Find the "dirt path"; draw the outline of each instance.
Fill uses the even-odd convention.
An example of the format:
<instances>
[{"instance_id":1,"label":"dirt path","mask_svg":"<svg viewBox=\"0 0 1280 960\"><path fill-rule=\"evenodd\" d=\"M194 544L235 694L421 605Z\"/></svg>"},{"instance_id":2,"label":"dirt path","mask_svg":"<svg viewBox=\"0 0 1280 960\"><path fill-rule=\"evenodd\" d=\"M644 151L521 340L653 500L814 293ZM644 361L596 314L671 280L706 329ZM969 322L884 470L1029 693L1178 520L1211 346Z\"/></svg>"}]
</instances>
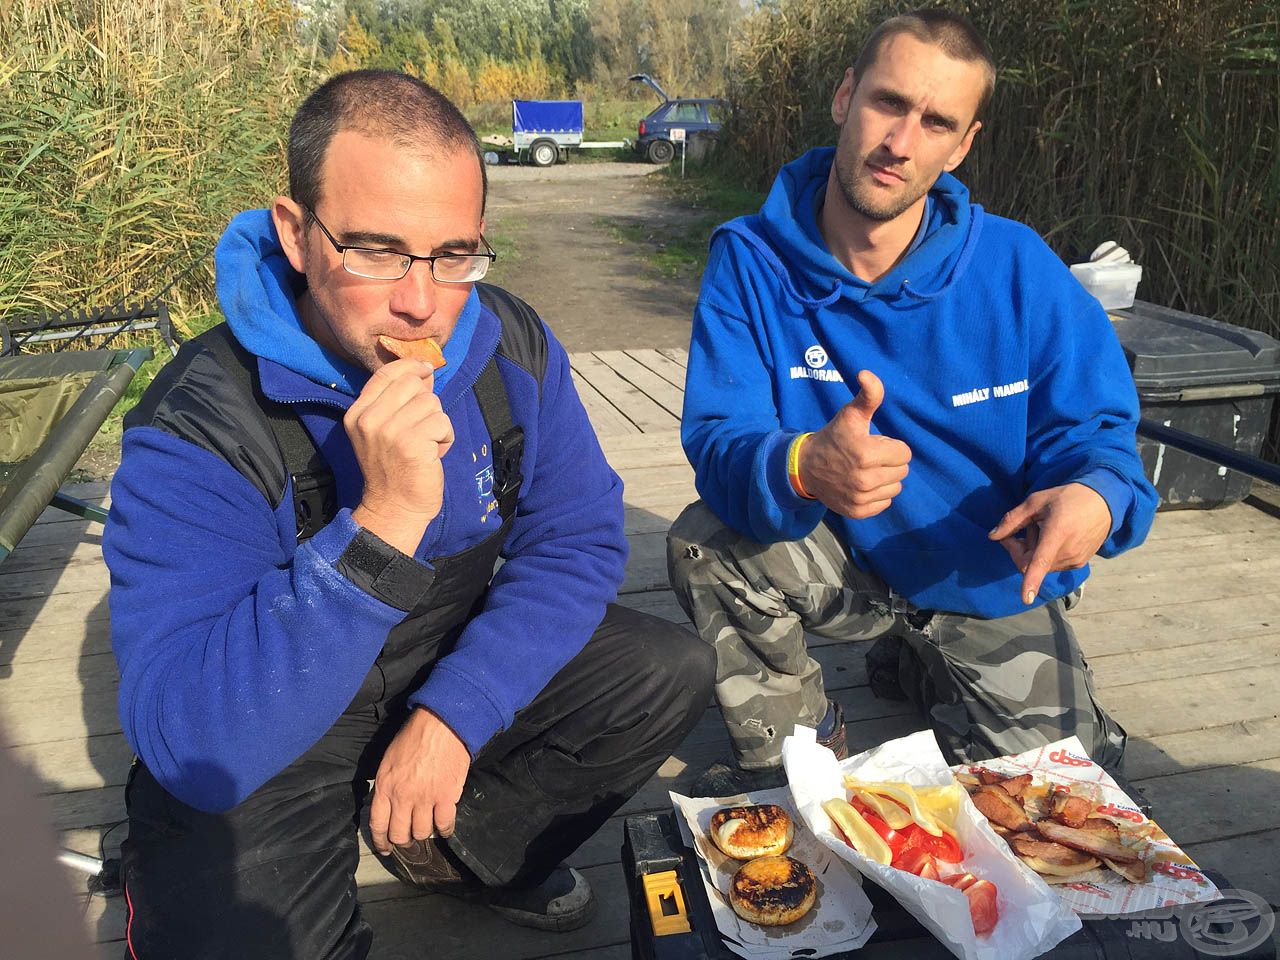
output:
<instances>
[{"instance_id":1,"label":"dirt path","mask_svg":"<svg viewBox=\"0 0 1280 960\"><path fill-rule=\"evenodd\" d=\"M700 215L672 203L664 189L648 178L657 168L641 163L576 163L572 162L543 170L525 167L491 167L486 233L497 238L502 256L489 277L527 301L539 312L570 352L635 347L688 347L691 316L697 293L697 277L691 275L675 280L662 277L646 258L644 248L620 237L608 224L638 223L650 228L655 235L680 230Z\"/></svg>"}]
</instances>

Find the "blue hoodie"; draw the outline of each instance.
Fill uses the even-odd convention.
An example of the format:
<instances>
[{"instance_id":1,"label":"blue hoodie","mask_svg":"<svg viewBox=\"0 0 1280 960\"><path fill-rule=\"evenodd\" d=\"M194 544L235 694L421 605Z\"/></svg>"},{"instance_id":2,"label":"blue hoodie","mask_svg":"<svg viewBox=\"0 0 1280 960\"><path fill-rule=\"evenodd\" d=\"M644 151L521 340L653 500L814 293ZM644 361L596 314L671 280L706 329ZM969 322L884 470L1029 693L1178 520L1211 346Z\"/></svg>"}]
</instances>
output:
<instances>
[{"instance_id":1,"label":"blue hoodie","mask_svg":"<svg viewBox=\"0 0 1280 960\"><path fill-rule=\"evenodd\" d=\"M111 573L112 644L121 671L119 714L127 740L157 779L179 799L202 810L226 811L318 742L353 700L388 634L406 616L343 575L338 560L359 530L350 513L360 500L363 479L341 420L368 375L324 351L304 332L293 302L305 280L290 269L265 210L234 219L216 252L219 298L232 333L258 360L263 392L293 405L334 473L340 510L332 521L302 545L296 542L291 490L275 506L232 463L174 431L171 422L139 423L125 430L103 550ZM605 461L573 385L566 354L547 330L548 359L542 380L502 355L497 360L515 422L526 431L518 507L484 606L409 700L432 710L459 735L474 756L585 645L618 590L626 561L621 482ZM501 524L493 496L491 442L471 386L498 346L501 323L472 292L444 352L448 364L434 382L457 439L444 459L444 503L414 554L420 564L474 546ZM190 410L212 424L221 413L192 375L165 382L166 396L181 394L187 436L201 437Z\"/></svg>"},{"instance_id":2,"label":"blue hoodie","mask_svg":"<svg viewBox=\"0 0 1280 960\"><path fill-rule=\"evenodd\" d=\"M1024 225L984 213L957 179L944 173L931 190L921 236L903 261L873 284L858 279L830 253L815 217L824 199L834 149L813 150L783 168L759 214L730 221L714 233L692 333L681 435L701 496L728 525L761 543L804 538L822 521L830 522L856 564L920 607L995 618L1023 611L1021 577L1004 548L986 537L1005 513L1035 491L1078 481L1102 494L1111 512L1112 529L1100 552L1109 557L1142 542L1158 501L1136 454L1137 396L1122 351L1105 313L1036 234ZM880 376L886 399L874 417L872 431L904 441L914 454L903 490L882 514L862 521L843 518L793 492L786 468L787 447L798 433L821 429L857 392L856 374L865 368ZM1068 594L1087 578L1088 567L1046 576L1037 604Z\"/></svg>"}]
</instances>

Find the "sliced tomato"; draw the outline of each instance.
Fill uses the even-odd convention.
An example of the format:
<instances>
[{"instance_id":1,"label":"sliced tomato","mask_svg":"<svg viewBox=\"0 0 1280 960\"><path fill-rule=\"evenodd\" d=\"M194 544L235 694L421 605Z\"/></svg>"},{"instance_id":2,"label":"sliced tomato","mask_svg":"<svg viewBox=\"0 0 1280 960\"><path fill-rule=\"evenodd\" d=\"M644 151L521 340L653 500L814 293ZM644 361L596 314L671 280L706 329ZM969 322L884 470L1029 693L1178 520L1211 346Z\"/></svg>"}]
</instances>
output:
<instances>
[{"instance_id":1,"label":"sliced tomato","mask_svg":"<svg viewBox=\"0 0 1280 960\"><path fill-rule=\"evenodd\" d=\"M963 890L968 900L975 933L981 935L989 932L998 924L997 887L988 880L979 880Z\"/></svg>"},{"instance_id":2,"label":"sliced tomato","mask_svg":"<svg viewBox=\"0 0 1280 960\"><path fill-rule=\"evenodd\" d=\"M951 834L944 832L939 838L931 835L917 824L912 823L897 833L905 838L902 849L922 849L932 854L938 860L950 863L959 863L963 858L963 853L957 840Z\"/></svg>"},{"instance_id":3,"label":"sliced tomato","mask_svg":"<svg viewBox=\"0 0 1280 960\"><path fill-rule=\"evenodd\" d=\"M905 850L896 858L892 862L892 866L912 874L923 876L926 869L931 869L933 873L932 880L937 878L936 864L933 855L919 848L914 848L910 850Z\"/></svg>"},{"instance_id":4,"label":"sliced tomato","mask_svg":"<svg viewBox=\"0 0 1280 960\"><path fill-rule=\"evenodd\" d=\"M964 891L979 881L973 874L967 872L956 874L942 879L942 882L959 890Z\"/></svg>"},{"instance_id":5,"label":"sliced tomato","mask_svg":"<svg viewBox=\"0 0 1280 960\"><path fill-rule=\"evenodd\" d=\"M941 880L936 865L936 860L929 854L929 858L918 874L922 878L936 881Z\"/></svg>"},{"instance_id":6,"label":"sliced tomato","mask_svg":"<svg viewBox=\"0 0 1280 960\"><path fill-rule=\"evenodd\" d=\"M891 857L896 859L906 843L906 837L903 832L892 830L885 821L859 800L855 799L851 803L858 811L877 834L883 839L890 849Z\"/></svg>"}]
</instances>

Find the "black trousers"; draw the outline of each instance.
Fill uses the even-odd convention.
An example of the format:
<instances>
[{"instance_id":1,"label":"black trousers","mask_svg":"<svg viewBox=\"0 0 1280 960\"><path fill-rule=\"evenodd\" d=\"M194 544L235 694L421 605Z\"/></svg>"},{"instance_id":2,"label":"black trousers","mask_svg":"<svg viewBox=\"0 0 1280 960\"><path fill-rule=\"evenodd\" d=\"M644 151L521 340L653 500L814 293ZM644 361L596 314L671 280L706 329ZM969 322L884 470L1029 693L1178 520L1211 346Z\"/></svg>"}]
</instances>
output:
<instances>
[{"instance_id":1,"label":"black trousers","mask_svg":"<svg viewBox=\"0 0 1280 960\"><path fill-rule=\"evenodd\" d=\"M226 958L329 960L366 957L373 935L359 908L354 876L359 856L357 825L360 808L380 758L407 715L402 695L348 711L307 753L229 812L214 815L195 810L172 796L137 762L125 791L131 826L122 853L129 912L127 957L131 960ZM537 883L595 832L649 778L685 737L710 700L715 668L713 651L682 628L613 604L588 644L473 762L461 799L451 849L490 885Z\"/></svg>"}]
</instances>

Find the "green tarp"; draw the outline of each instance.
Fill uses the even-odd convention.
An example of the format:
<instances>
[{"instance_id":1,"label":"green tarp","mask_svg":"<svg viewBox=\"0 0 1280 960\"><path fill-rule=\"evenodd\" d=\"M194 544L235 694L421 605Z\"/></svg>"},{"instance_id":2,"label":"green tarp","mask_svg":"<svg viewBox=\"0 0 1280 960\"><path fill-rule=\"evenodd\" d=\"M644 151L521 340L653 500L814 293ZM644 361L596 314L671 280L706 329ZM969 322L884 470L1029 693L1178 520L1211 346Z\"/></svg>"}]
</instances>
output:
<instances>
[{"instance_id":1,"label":"green tarp","mask_svg":"<svg viewBox=\"0 0 1280 960\"><path fill-rule=\"evenodd\" d=\"M0 560L11 552L53 497L134 376L139 366L152 352L148 349L74 351L0 358Z\"/></svg>"}]
</instances>

